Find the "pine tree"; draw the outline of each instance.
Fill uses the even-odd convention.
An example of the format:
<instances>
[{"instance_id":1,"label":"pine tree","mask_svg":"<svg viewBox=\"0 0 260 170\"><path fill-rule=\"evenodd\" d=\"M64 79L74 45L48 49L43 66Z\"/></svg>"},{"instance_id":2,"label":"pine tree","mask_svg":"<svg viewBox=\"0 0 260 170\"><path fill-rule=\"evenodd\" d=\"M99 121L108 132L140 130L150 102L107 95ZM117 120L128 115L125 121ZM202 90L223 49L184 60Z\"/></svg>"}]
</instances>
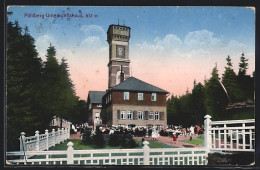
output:
<instances>
[{"instance_id":1,"label":"pine tree","mask_svg":"<svg viewBox=\"0 0 260 170\"><path fill-rule=\"evenodd\" d=\"M56 51L55 47L50 44L49 48L47 50L47 61L45 62L44 73L44 86L46 90L45 97L44 95L45 101L45 105L48 109L49 113L50 113L54 116L55 115L61 118L61 119L65 118L67 119L69 118L74 106L76 105L78 98L75 96L74 87L71 80L70 81L69 75L68 66L65 59L63 58L61 62L61 64L59 64L57 58L55 57L56 55ZM61 123L60 127L62 127L62 120Z\"/></svg>"},{"instance_id":2,"label":"pine tree","mask_svg":"<svg viewBox=\"0 0 260 170\"><path fill-rule=\"evenodd\" d=\"M246 72L248 68L248 59L247 59L244 57L244 53L242 53L240 59L239 67L239 71L238 75L241 76L245 76L246 74Z\"/></svg>"},{"instance_id":3,"label":"pine tree","mask_svg":"<svg viewBox=\"0 0 260 170\"><path fill-rule=\"evenodd\" d=\"M206 111L204 100L205 100L205 90L204 86L200 83L196 84L196 81L194 81L194 86L192 92L192 99L193 109L193 113L195 116L195 123L198 124L203 124L203 122Z\"/></svg>"},{"instance_id":4,"label":"pine tree","mask_svg":"<svg viewBox=\"0 0 260 170\"><path fill-rule=\"evenodd\" d=\"M7 150L13 150L19 148L19 143L18 139L22 131L26 133L26 135L32 135L35 133L30 129L35 129L40 126L44 125L44 123L41 123L38 118L38 95L40 90L39 86L41 75L41 66L42 64L34 45L34 40L29 34L28 28L25 29L23 34L23 29L19 26L18 22L12 23L8 21L7 28L7 137L8 143Z\"/></svg>"},{"instance_id":5,"label":"pine tree","mask_svg":"<svg viewBox=\"0 0 260 170\"><path fill-rule=\"evenodd\" d=\"M222 76L222 82L227 92L227 95L230 99L230 103L234 102L239 101L241 97L239 96L241 95L240 90L238 85L237 76L233 69L233 67L230 56L228 55L227 59L226 57L227 65L225 68L224 74Z\"/></svg>"},{"instance_id":6,"label":"pine tree","mask_svg":"<svg viewBox=\"0 0 260 170\"><path fill-rule=\"evenodd\" d=\"M50 44L49 48L47 49L47 53L46 57L47 59L45 63L44 62L43 75L43 84L45 91L43 98L44 98L44 107L45 105L47 111L53 115L51 116L58 116L60 113L60 104L59 97L61 93L60 91L61 87L60 83L61 81L61 75L59 65L57 60L55 56L56 55L56 51L55 47Z\"/></svg>"},{"instance_id":7,"label":"pine tree","mask_svg":"<svg viewBox=\"0 0 260 170\"><path fill-rule=\"evenodd\" d=\"M213 120L220 119L224 119L225 113L225 109L228 103L228 99L226 95L224 90L219 81L220 81L218 72L217 65L213 68L211 75L212 75L208 82L206 83L205 88L206 95L205 102L207 113L207 114L211 115Z\"/></svg>"},{"instance_id":8,"label":"pine tree","mask_svg":"<svg viewBox=\"0 0 260 170\"><path fill-rule=\"evenodd\" d=\"M239 69L239 70L237 78L240 90L240 95L241 93L240 99L241 101L254 100L254 78L253 78L249 75L247 75L248 63L248 59L245 58L244 53L242 53L240 58Z\"/></svg>"}]
</instances>

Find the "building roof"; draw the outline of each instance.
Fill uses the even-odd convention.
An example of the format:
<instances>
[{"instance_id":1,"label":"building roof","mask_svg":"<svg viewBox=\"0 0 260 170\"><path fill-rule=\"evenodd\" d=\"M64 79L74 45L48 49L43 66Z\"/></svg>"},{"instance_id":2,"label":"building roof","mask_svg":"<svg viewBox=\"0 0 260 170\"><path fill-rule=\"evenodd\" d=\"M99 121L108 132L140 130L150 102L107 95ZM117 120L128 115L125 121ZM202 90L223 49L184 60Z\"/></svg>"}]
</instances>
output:
<instances>
[{"instance_id":1,"label":"building roof","mask_svg":"<svg viewBox=\"0 0 260 170\"><path fill-rule=\"evenodd\" d=\"M102 103L102 98L105 94L107 92L101 91L89 91L89 96L91 104L92 103Z\"/></svg>"},{"instance_id":2,"label":"building roof","mask_svg":"<svg viewBox=\"0 0 260 170\"><path fill-rule=\"evenodd\" d=\"M130 77L121 83L115 86L110 89L112 91L134 91L147 92L164 93L168 93L168 92L162 89L145 82L138 79L134 77Z\"/></svg>"}]
</instances>

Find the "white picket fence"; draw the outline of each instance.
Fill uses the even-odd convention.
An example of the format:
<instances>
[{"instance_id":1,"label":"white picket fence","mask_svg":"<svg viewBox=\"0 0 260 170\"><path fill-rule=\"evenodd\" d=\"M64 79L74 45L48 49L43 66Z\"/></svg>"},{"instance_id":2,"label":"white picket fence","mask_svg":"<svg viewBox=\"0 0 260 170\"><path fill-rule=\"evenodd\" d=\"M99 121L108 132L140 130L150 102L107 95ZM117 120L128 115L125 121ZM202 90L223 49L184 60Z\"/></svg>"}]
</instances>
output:
<instances>
[{"instance_id":1,"label":"white picket fence","mask_svg":"<svg viewBox=\"0 0 260 170\"><path fill-rule=\"evenodd\" d=\"M144 141L143 143L144 145L142 149L108 149L86 150L74 150L72 141L67 144L68 148L64 151L29 151L25 153L25 157L22 159L8 159L8 162L12 164L37 165L206 165L207 163L206 156L207 158L207 153L205 149L189 148L162 148L150 149L148 145L150 142ZM8 152L6 157L19 156L24 156L24 152Z\"/></svg>"},{"instance_id":2,"label":"white picket fence","mask_svg":"<svg viewBox=\"0 0 260 170\"><path fill-rule=\"evenodd\" d=\"M49 165L126 165L207 165L208 152L221 151L246 151L255 152L255 119L243 120L221 121L211 121L210 116L206 114L204 124L204 148L164 148L150 149L148 145L150 142L144 141L143 149L108 149L86 150L73 150L73 143L69 142L67 150L61 151L42 151L69 138L69 132L63 130L56 132L48 133L48 131L42 135L37 134L33 137L22 137L22 138L26 145L25 153L23 150L16 152L7 152L6 154L8 163L14 164Z\"/></svg>"},{"instance_id":3,"label":"white picket fence","mask_svg":"<svg viewBox=\"0 0 260 170\"><path fill-rule=\"evenodd\" d=\"M208 150L209 151L245 151L254 152L255 150L255 119L239 120L214 121L210 120L211 116L207 115L203 118L205 118L204 124L205 128L204 140L204 144Z\"/></svg>"},{"instance_id":4,"label":"white picket fence","mask_svg":"<svg viewBox=\"0 0 260 170\"><path fill-rule=\"evenodd\" d=\"M25 137L25 133L23 131L21 134L20 139L19 137L20 143L20 151L42 151L47 150L51 147L61 143L70 138L70 133L68 129L67 129L61 128L63 129L58 129L56 132L53 128L52 130L53 131L49 133L48 130L45 130L45 134L39 134L39 130L35 132L35 136Z\"/></svg>"}]
</instances>

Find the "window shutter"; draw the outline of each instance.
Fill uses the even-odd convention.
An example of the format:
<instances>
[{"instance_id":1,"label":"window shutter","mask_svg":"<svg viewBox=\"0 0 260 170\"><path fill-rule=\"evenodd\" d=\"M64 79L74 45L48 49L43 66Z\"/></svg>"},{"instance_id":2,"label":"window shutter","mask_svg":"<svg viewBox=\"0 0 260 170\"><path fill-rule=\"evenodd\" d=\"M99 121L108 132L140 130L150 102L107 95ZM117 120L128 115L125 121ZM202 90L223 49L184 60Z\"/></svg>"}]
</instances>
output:
<instances>
[{"instance_id":1,"label":"window shutter","mask_svg":"<svg viewBox=\"0 0 260 170\"><path fill-rule=\"evenodd\" d=\"M144 119L147 120L148 120L148 115L149 117L148 113L149 115L148 111L145 111L144 114Z\"/></svg>"},{"instance_id":2,"label":"window shutter","mask_svg":"<svg viewBox=\"0 0 260 170\"><path fill-rule=\"evenodd\" d=\"M120 110L117 110L117 119L120 119Z\"/></svg>"},{"instance_id":3,"label":"window shutter","mask_svg":"<svg viewBox=\"0 0 260 170\"><path fill-rule=\"evenodd\" d=\"M137 120L137 111L133 111L133 120Z\"/></svg>"},{"instance_id":4,"label":"window shutter","mask_svg":"<svg viewBox=\"0 0 260 170\"><path fill-rule=\"evenodd\" d=\"M160 120L164 120L164 112L160 112Z\"/></svg>"}]
</instances>

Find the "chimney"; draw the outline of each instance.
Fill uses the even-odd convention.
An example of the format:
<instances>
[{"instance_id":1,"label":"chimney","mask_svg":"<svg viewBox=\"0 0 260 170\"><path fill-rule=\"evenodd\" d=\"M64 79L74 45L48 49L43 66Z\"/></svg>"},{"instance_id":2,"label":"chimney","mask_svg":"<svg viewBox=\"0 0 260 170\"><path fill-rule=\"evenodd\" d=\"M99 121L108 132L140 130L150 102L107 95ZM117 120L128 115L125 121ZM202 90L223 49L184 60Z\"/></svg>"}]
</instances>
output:
<instances>
[{"instance_id":1,"label":"chimney","mask_svg":"<svg viewBox=\"0 0 260 170\"><path fill-rule=\"evenodd\" d=\"M120 78L120 82L121 84L124 80L123 66L121 64L121 69Z\"/></svg>"}]
</instances>

